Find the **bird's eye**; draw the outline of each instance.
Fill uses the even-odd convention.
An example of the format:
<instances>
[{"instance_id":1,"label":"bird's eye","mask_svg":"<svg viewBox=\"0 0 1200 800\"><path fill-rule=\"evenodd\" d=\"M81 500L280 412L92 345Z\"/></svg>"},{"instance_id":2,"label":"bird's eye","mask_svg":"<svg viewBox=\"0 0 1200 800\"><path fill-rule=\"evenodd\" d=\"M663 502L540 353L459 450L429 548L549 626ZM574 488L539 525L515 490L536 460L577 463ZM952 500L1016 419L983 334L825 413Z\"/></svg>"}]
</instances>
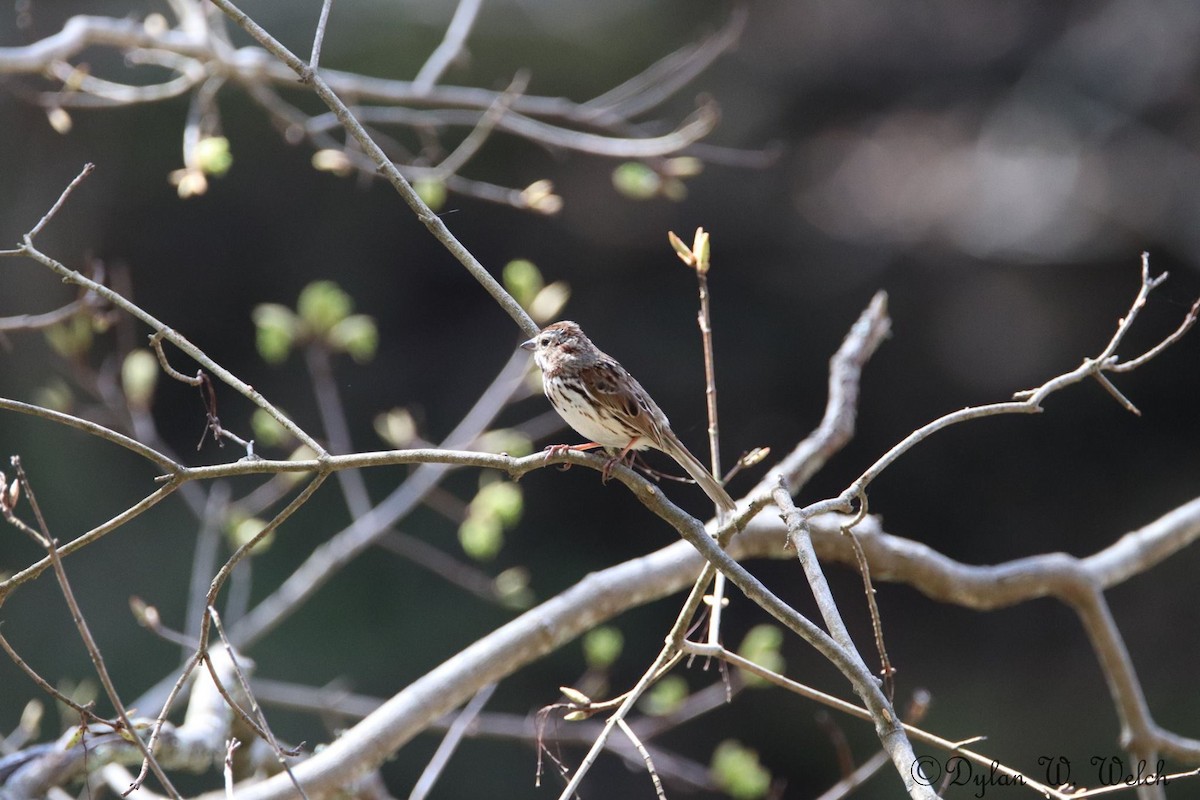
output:
<instances>
[{"instance_id":1,"label":"bird's eye","mask_svg":"<svg viewBox=\"0 0 1200 800\"><path fill-rule=\"evenodd\" d=\"M539 339L539 346L545 347L550 345L551 338L548 336L544 336Z\"/></svg>"}]
</instances>

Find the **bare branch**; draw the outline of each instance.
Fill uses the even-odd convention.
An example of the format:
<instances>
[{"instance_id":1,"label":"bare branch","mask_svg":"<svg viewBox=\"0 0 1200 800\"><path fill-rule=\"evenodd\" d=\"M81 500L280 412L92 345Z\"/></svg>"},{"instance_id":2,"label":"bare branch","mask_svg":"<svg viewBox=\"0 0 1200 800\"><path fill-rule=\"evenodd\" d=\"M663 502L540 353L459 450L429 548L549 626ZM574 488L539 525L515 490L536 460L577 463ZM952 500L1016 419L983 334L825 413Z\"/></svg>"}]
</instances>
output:
<instances>
[{"instance_id":1,"label":"bare branch","mask_svg":"<svg viewBox=\"0 0 1200 800\"><path fill-rule=\"evenodd\" d=\"M181 335L117 292L93 280L49 257L33 246L31 237L27 235L20 249L26 255L56 273L66 281L90 290L111 304L150 326L154 332L173 344L211 373L269 414L287 430L319 454L324 454L324 448L310 436L284 415L260 393L210 358L201 350Z\"/></svg>"},{"instance_id":2,"label":"bare branch","mask_svg":"<svg viewBox=\"0 0 1200 800\"><path fill-rule=\"evenodd\" d=\"M409 796L409 800L424 800L432 789L465 734L494 692L496 684L492 683L484 686L477 692L455 718L438 748L415 784Z\"/></svg>"},{"instance_id":3,"label":"bare branch","mask_svg":"<svg viewBox=\"0 0 1200 800\"><path fill-rule=\"evenodd\" d=\"M11 461L23 491L38 523L38 531L29 529L17 519L10 508L4 507L4 515L9 522L41 538L42 545L46 549L63 597L102 686L120 721L122 733L129 736L148 762L157 779L172 798L180 798L162 767L142 740L133 724L114 684L103 657L79 606L63 566L57 543L51 534L37 502L35 494L18 457L13 455Z\"/></svg>"},{"instance_id":4,"label":"bare branch","mask_svg":"<svg viewBox=\"0 0 1200 800\"><path fill-rule=\"evenodd\" d=\"M173 480L134 505L126 509L109 520L57 548L59 556L66 556L78 551L145 512L173 493L181 485ZM0 600L6 598L14 589L35 578L51 566L51 560L48 556L0 582Z\"/></svg>"},{"instance_id":5,"label":"bare branch","mask_svg":"<svg viewBox=\"0 0 1200 800\"><path fill-rule=\"evenodd\" d=\"M412 83L413 90L420 94L428 94L448 67L461 52L482 4L482 0L459 0L458 4L441 42L418 72Z\"/></svg>"},{"instance_id":6,"label":"bare branch","mask_svg":"<svg viewBox=\"0 0 1200 800\"><path fill-rule=\"evenodd\" d=\"M627 722L623 719L618 719L617 724L642 757L646 768L652 780L656 795L661 800L666 800L661 781L650 754Z\"/></svg>"},{"instance_id":7,"label":"bare branch","mask_svg":"<svg viewBox=\"0 0 1200 800\"><path fill-rule=\"evenodd\" d=\"M361 122L395 124L425 130L455 125L504 131L550 147L598 154L610 158L654 158L683 151L711 131L718 117L714 105L707 102L672 132L660 136L661 124L633 124L632 118L667 101L737 42L746 17L745 7L736 8L724 28L701 42L681 48L611 90L585 103L576 103L560 97L521 96L513 98L489 89L440 85L436 83L451 60L461 51L481 5L480 0L461 0L442 41L413 81L383 79L322 68L320 87L309 76L317 71L331 0L323 2L308 64L254 33L263 47L232 48L224 29L191 6L179 2L177 28L165 28L157 16L144 23L87 16L72 17L58 34L23 47L0 48L0 74L37 74L60 83L62 88L37 94L36 101L48 109L99 108L161 101L195 90L192 107L209 106L219 88L232 83L244 89L273 115L288 119L287 135L304 128L320 147L337 148L339 143L321 140L320 132L336 125L346 127L351 138L362 138L333 105L337 120L315 120L279 99L275 89L296 89L296 76L322 93L351 97L368 106L351 111ZM70 62L92 46L122 50L127 65L157 65L176 73L171 79L146 84L103 79ZM558 206L528 202L522 191L477 181L451 173L442 181L449 190L541 213L554 213ZM196 132L193 113L184 132L184 170L176 174L182 193L197 192L182 181L203 185L205 173L194 166ZM761 155L710 147L693 154L719 162L759 168L765 163ZM394 169L408 178L448 173L447 166L432 174L411 155L393 155ZM366 174L382 173L396 183L374 151L360 142L359 151L366 161L355 165ZM243 24L253 24L228 1L222 10ZM512 104L504 119L492 120L486 109ZM387 139L377 130L370 135L387 150ZM479 144L471 140L463 152L468 152ZM413 207L423 220L427 212Z\"/></svg>"},{"instance_id":8,"label":"bare branch","mask_svg":"<svg viewBox=\"0 0 1200 800\"><path fill-rule=\"evenodd\" d=\"M13 411L41 418L77 429L122 447L152 462L173 475L180 466L173 459L142 443L123 434L82 418L35 405L0 397L0 410Z\"/></svg>"},{"instance_id":9,"label":"bare branch","mask_svg":"<svg viewBox=\"0 0 1200 800\"><path fill-rule=\"evenodd\" d=\"M1128 331L1150 292L1160 284L1166 274L1151 278L1148 271L1148 260L1143 259L1142 285L1127 315L1121 320L1113 337L1098 357L1084 360L1080 367L1051 379L1035 389L1015 393L1015 400L965 408L943 416L923 426L910 434L879 458L837 497L810 504L801 511L805 516L830 512L850 513L856 502L861 502L870 483L906 452L938 431L959 423L1005 414L1034 414L1042 412L1045 399L1051 394L1091 377L1102 378L1105 371L1110 371L1115 361L1115 349ZM1128 408L1134 407L1117 392L1115 396ZM1179 337L1173 333L1166 341L1175 341ZM1162 345L1154 347L1151 352L1161 352Z\"/></svg>"},{"instance_id":10,"label":"bare branch","mask_svg":"<svg viewBox=\"0 0 1200 800\"><path fill-rule=\"evenodd\" d=\"M67 320L79 313L89 308L90 304L85 296L53 310L39 314L25 314L0 318L0 331L36 330L51 327Z\"/></svg>"},{"instance_id":11,"label":"bare branch","mask_svg":"<svg viewBox=\"0 0 1200 800\"><path fill-rule=\"evenodd\" d=\"M539 328L524 310L461 243L450 231L441 218L434 213L369 135L334 91L319 75L311 73L307 66L229 0L211 0L252 37L301 77L310 80L317 94L334 112L342 124L419 219L512 318L526 335L532 336Z\"/></svg>"},{"instance_id":12,"label":"bare branch","mask_svg":"<svg viewBox=\"0 0 1200 800\"><path fill-rule=\"evenodd\" d=\"M1172 757L1190 761L1200 760L1200 740L1177 736L1159 727L1151 718L1129 654L1109 612L1102 593L1162 563L1167 558L1200 539L1200 497L1093 554L1079 559L1060 553L1033 556L991 566L968 565L952 560L921 543L883 533L875 517L866 517L854 530L875 578L910 585L932 599L981 611L1002 608L1044 597L1056 597L1074 609L1093 644L1122 721L1121 739L1133 751L1159 750ZM851 565L857 561L853 545L840 531L852 518L819 517L823 522L810 531L818 557ZM786 533L778 522L764 518L750 522L745 532L733 542L771 532L776 537Z\"/></svg>"},{"instance_id":13,"label":"bare branch","mask_svg":"<svg viewBox=\"0 0 1200 800\"><path fill-rule=\"evenodd\" d=\"M37 236L45 226L57 213L77 186L93 172L96 166L91 163L86 163L80 173L71 181L48 211L24 237L28 242Z\"/></svg>"},{"instance_id":14,"label":"bare branch","mask_svg":"<svg viewBox=\"0 0 1200 800\"><path fill-rule=\"evenodd\" d=\"M214 683L238 716L268 742L282 770L287 774L296 790L303 800L308 800L308 795L295 777L287 758L299 754L295 752L285 752L275 736L251 689L246 674L238 663L237 654L226 636L220 617L215 607L210 605L205 609L221 640L241 694L250 704L250 717L240 706L229 697L215 668L207 656L204 660Z\"/></svg>"},{"instance_id":15,"label":"bare branch","mask_svg":"<svg viewBox=\"0 0 1200 800\"><path fill-rule=\"evenodd\" d=\"M415 471L384 500L315 550L294 573L244 617L231 625L231 637L238 646L243 647L265 634L321 587L340 566L348 562L380 538L395 521L412 510L443 477L452 462L465 465L469 462L506 469L514 460L507 456L477 453L458 453L450 462L435 455L448 451L432 449L422 452L431 457L410 462L427 464ZM527 356L521 351L516 351L465 417L443 442L443 447L461 446L474 441L489 425L521 385L527 369ZM370 466L351 455L330 457L330 464ZM538 456L529 456L526 463L530 468L547 463ZM257 462L241 462L248 467Z\"/></svg>"},{"instance_id":16,"label":"bare branch","mask_svg":"<svg viewBox=\"0 0 1200 800\"><path fill-rule=\"evenodd\" d=\"M315 34L311 53L309 61L309 68L314 72L318 70L322 45L324 40L327 23L333 0L323 0L321 11Z\"/></svg>"},{"instance_id":17,"label":"bare branch","mask_svg":"<svg viewBox=\"0 0 1200 800\"><path fill-rule=\"evenodd\" d=\"M705 70L721 55L735 46L743 31L748 14L748 5L740 4L735 7L723 28L703 41L683 48L661 59L638 75L584 104L581 109L584 114L599 119L621 119L630 118L658 105L676 93Z\"/></svg>"},{"instance_id":18,"label":"bare branch","mask_svg":"<svg viewBox=\"0 0 1200 800\"><path fill-rule=\"evenodd\" d=\"M612 158L653 158L676 153L711 132L720 117L716 107L712 102L703 104L677 127L668 133L651 137L631 138L615 135L604 135L564 129L520 113L520 97L512 101L513 110L495 122L495 129L550 147ZM365 124L399 124L417 127L476 127L482 118L478 111L458 109L421 110L402 107L378 106L357 106L351 109L355 117ZM336 115L324 114L313 117L304 127L310 134L329 130L341 122ZM409 165L397 167L403 171L418 169Z\"/></svg>"}]
</instances>

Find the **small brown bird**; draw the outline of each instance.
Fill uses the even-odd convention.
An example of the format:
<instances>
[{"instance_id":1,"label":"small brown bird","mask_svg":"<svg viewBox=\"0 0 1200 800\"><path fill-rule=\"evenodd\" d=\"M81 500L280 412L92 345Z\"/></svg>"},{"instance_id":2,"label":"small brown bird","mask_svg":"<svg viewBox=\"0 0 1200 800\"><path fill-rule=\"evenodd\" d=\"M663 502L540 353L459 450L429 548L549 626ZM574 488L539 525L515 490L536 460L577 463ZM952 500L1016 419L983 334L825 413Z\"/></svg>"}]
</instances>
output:
<instances>
[{"instance_id":1,"label":"small brown bird","mask_svg":"<svg viewBox=\"0 0 1200 800\"><path fill-rule=\"evenodd\" d=\"M524 349L533 351L536 363L542 371L544 392L554 408L573 429L592 442L570 449L589 449L597 446L619 451L618 460L631 450L656 449L672 457L700 486L722 511L736 511L736 504L717 480L687 449L672 431L667 417L645 390L615 359L599 350L573 321L560 321L546 327L539 334L519 345Z\"/></svg>"}]
</instances>

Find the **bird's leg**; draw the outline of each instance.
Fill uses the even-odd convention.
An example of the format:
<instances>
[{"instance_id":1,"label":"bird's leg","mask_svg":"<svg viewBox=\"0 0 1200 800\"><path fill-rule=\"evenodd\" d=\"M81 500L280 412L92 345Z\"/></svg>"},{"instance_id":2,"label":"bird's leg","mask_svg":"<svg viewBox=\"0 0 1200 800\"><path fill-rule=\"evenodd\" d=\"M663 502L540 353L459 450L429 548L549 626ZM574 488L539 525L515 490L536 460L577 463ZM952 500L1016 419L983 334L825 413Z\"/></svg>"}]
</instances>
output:
<instances>
[{"instance_id":1,"label":"bird's leg","mask_svg":"<svg viewBox=\"0 0 1200 800\"><path fill-rule=\"evenodd\" d=\"M627 456L633 453L636 458L636 452L632 450L641 437L635 436L630 441L619 454L610 458L606 463L602 470L602 482L607 483L611 476L611 470L615 464L624 462Z\"/></svg>"},{"instance_id":2,"label":"bird's leg","mask_svg":"<svg viewBox=\"0 0 1200 800\"><path fill-rule=\"evenodd\" d=\"M558 455L570 450L585 451L604 446L594 442L589 442L575 445L563 444L548 445L545 449L548 458ZM565 463L560 466L560 470L564 471L570 468L571 463Z\"/></svg>"}]
</instances>

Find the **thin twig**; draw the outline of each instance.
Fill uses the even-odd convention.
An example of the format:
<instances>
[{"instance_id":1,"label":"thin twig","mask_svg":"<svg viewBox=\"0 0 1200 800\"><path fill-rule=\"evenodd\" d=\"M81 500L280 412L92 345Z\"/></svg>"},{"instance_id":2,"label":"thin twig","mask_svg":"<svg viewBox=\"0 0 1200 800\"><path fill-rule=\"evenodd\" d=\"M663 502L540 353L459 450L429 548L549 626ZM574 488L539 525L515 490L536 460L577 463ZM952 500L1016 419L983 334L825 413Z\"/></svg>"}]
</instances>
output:
<instances>
[{"instance_id":1,"label":"thin twig","mask_svg":"<svg viewBox=\"0 0 1200 800\"><path fill-rule=\"evenodd\" d=\"M482 4L482 0L459 0L458 4L441 42L425 62L412 82L412 89L419 94L428 94L441 76L462 50Z\"/></svg>"},{"instance_id":2,"label":"thin twig","mask_svg":"<svg viewBox=\"0 0 1200 800\"><path fill-rule=\"evenodd\" d=\"M302 507L317 490L328 476L328 471L322 471L317 473L297 496L255 535L241 545L229 558L214 577L206 599L206 608L200 631L200 649L205 650L208 644L211 615L208 611L215 606L216 598L232 571L258 543L271 534L293 514Z\"/></svg>"},{"instance_id":3,"label":"thin twig","mask_svg":"<svg viewBox=\"0 0 1200 800\"><path fill-rule=\"evenodd\" d=\"M606 720L602 731L564 789L560 792L559 800L571 800L577 793L582 781L604 748L613 729L622 722L633 706L650 686L661 677L663 671L672 660L677 658L677 645L669 645L663 648L632 689L625 695L622 703Z\"/></svg>"},{"instance_id":4,"label":"thin twig","mask_svg":"<svg viewBox=\"0 0 1200 800\"><path fill-rule=\"evenodd\" d=\"M0 331L13 331L36 330L51 327L67 320L89 307L90 303L83 297L70 302L65 305L53 310L39 314L25 314L6 317L0 317Z\"/></svg>"},{"instance_id":5,"label":"thin twig","mask_svg":"<svg viewBox=\"0 0 1200 800\"><path fill-rule=\"evenodd\" d=\"M888 763L886 750L879 750L856 768L844 775L842 779L820 796L816 800L838 800L849 795ZM909 705L904 720L907 724L916 725L922 721L928 709L930 697L928 691L918 690Z\"/></svg>"},{"instance_id":6,"label":"thin twig","mask_svg":"<svg viewBox=\"0 0 1200 800\"><path fill-rule=\"evenodd\" d=\"M796 550L798 558L808 580L819 610L832 637L839 645L858 659L857 650L846 628L823 573L799 511L795 505L781 476L773 496L790 536L789 540Z\"/></svg>"},{"instance_id":7,"label":"thin twig","mask_svg":"<svg viewBox=\"0 0 1200 800\"><path fill-rule=\"evenodd\" d=\"M481 117L478 123L456 148L431 170L429 177L435 180L444 180L460 170L480 149L515 101L524 93L529 81L529 74L523 70L516 75L505 90ZM472 0L462 0L467 3Z\"/></svg>"},{"instance_id":8,"label":"thin twig","mask_svg":"<svg viewBox=\"0 0 1200 800\"><path fill-rule=\"evenodd\" d=\"M707 278L710 266L709 233L698 227L691 251L693 262L692 267L696 273L699 296L699 308L697 319L701 334L705 375L705 388L711 472L718 481L722 481L722 470L720 458L719 422L715 370L715 358L713 349L710 302ZM719 644L723 610L726 603L725 590L726 577L719 571L714 578L708 633L709 644ZM722 510L717 507L718 524L723 523Z\"/></svg>"},{"instance_id":9,"label":"thin twig","mask_svg":"<svg viewBox=\"0 0 1200 800\"><path fill-rule=\"evenodd\" d=\"M1108 366L1109 371L1121 373L1131 371L1138 368L1150 360L1160 355L1162 351L1178 342L1195 323L1200 312L1200 298L1191 307L1179 326L1174 332L1143 354L1133 359L1124 362L1114 363Z\"/></svg>"},{"instance_id":10,"label":"thin twig","mask_svg":"<svg viewBox=\"0 0 1200 800\"><path fill-rule=\"evenodd\" d=\"M187 659L182 670L176 679L151 727L151 733L147 741L147 748L153 753L175 699L182 691L201 660L201 653L197 650ZM148 759L144 759L139 773L133 780L131 785L140 787L147 776L150 764Z\"/></svg>"},{"instance_id":11,"label":"thin twig","mask_svg":"<svg viewBox=\"0 0 1200 800\"><path fill-rule=\"evenodd\" d=\"M0 397L0 410L8 410L30 415L71 427L124 448L152 462L172 475L182 466L166 455L130 437L94 422L66 413L35 405Z\"/></svg>"},{"instance_id":12,"label":"thin twig","mask_svg":"<svg viewBox=\"0 0 1200 800\"><path fill-rule=\"evenodd\" d=\"M226 754L223 763L223 769L224 785L226 796L232 800L234 787L233 764L233 752L240 746L241 742L235 738L230 738L228 742Z\"/></svg>"},{"instance_id":13,"label":"thin twig","mask_svg":"<svg viewBox=\"0 0 1200 800\"><path fill-rule=\"evenodd\" d=\"M703 602L704 594L716 571L711 563L706 563L680 610L660 652L635 685L624 694L605 703L593 703L587 707L589 711L607 710L615 707L613 714L609 717L583 760L560 795L560 800L566 800L573 795L607 743L615 724L621 722L648 688L656 682L681 659L681 647L693 618Z\"/></svg>"},{"instance_id":14,"label":"thin twig","mask_svg":"<svg viewBox=\"0 0 1200 800\"><path fill-rule=\"evenodd\" d=\"M229 75L239 82L295 88L296 71L269 58L261 48L229 48L218 26L204 26L202 15L196 14L202 25L186 25L161 32L151 32L139 19L96 16L71 17L58 32L21 47L0 47L0 70L7 74L44 74L57 62L69 60L91 47L149 51L205 61L212 71ZM704 42L685 45L619 86L584 104L558 96L532 96L521 99L519 113L611 130L628 126L628 118L666 100L657 90L671 82L678 90L736 41L730 34L746 16L736 12L725 29ZM493 103L498 92L478 87L436 85L425 95L415 89L412 81L383 79L337 70L322 70L322 74L337 93L359 97L364 102L395 104L422 104L481 111ZM65 96L59 91L40 96L39 102L49 107L115 105L114 100L77 93Z\"/></svg>"},{"instance_id":15,"label":"thin twig","mask_svg":"<svg viewBox=\"0 0 1200 800\"><path fill-rule=\"evenodd\" d=\"M607 118L629 119L659 104L676 93L706 69L723 53L733 48L739 39L749 15L748 5L740 4L733 8L728 21L721 29L703 41L688 45L662 58L637 75L583 104L581 110L596 120Z\"/></svg>"},{"instance_id":16,"label":"thin twig","mask_svg":"<svg viewBox=\"0 0 1200 800\"><path fill-rule=\"evenodd\" d=\"M912 432L878 459L837 497L812 503L800 511L806 517L829 512L851 513L871 482L909 450L935 433L953 425L987 417L1008 414L1037 414L1043 411L1043 402L1053 393L1109 370L1115 362L1114 350L1124 338L1151 291L1164 280L1166 273L1150 277L1148 259L1144 255L1142 266L1142 280L1140 289L1126 316L1121 319L1114 334L1099 356L1087 359L1077 368L1047 381L1037 388L1015 393L1014 400L970 407L945 415ZM1176 342L1179 337L1176 331L1163 341ZM1163 347L1157 346L1148 351L1157 355L1163 351Z\"/></svg>"},{"instance_id":17,"label":"thin twig","mask_svg":"<svg viewBox=\"0 0 1200 800\"><path fill-rule=\"evenodd\" d=\"M438 215L434 213L355 118L349 109L319 74L309 72L306 65L229 0L211 0L255 40L300 76L311 75L312 86L319 97L335 113L342 124L418 218L427 228L456 258L518 325L527 336L537 334L538 327L519 304L450 231Z\"/></svg>"},{"instance_id":18,"label":"thin twig","mask_svg":"<svg viewBox=\"0 0 1200 800\"><path fill-rule=\"evenodd\" d=\"M179 794L137 731L128 714L110 675L102 655L78 604L62 563L57 544L50 533L29 481L24 471L19 456L13 456L11 461L22 489L38 524L38 532L20 524L27 532L40 537L42 545L47 551L63 596L98 677L124 729L149 763L151 769L167 793L173 798L181 799ZM9 522L15 525L19 522L9 509L5 506L5 515Z\"/></svg>"},{"instance_id":19,"label":"thin twig","mask_svg":"<svg viewBox=\"0 0 1200 800\"><path fill-rule=\"evenodd\" d=\"M666 800L666 795L651 756L633 730L624 719L618 719L617 724L642 757L655 789L656 796L662 800Z\"/></svg>"},{"instance_id":20,"label":"thin twig","mask_svg":"<svg viewBox=\"0 0 1200 800\"><path fill-rule=\"evenodd\" d=\"M309 69L313 72L318 71L321 52L325 35L327 23L333 0L324 0L322 6L314 37L313 44L309 61Z\"/></svg>"},{"instance_id":21,"label":"thin twig","mask_svg":"<svg viewBox=\"0 0 1200 800\"><path fill-rule=\"evenodd\" d=\"M64 694L38 674L16 651L4 636L0 633L0 646L19 669L23 672L45 693L74 711L80 716L81 720L102 723L117 729L118 725L95 714L90 703L86 706L80 704Z\"/></svg>"},{"instance_id":22,"label":"thin twig","mask_svg":"<svg viewBox=\"0 0 1200 800\"><path fill-rule=\"evenodd\" d=\"M495 580L485 572L454 557L445 551L416 536L400 530L389 530L375 543L381 548L392 553L485 601L495 603L501 599L498 595Z\"/></svg>"},{"instance_id":23,"label":"thin twig","mask_svg":"<svg viewBox=\"0 0 1200 800\"><path fill-rule=\"evenodd\" d=\"M794 681L720 646L686 642L685 649L690 653L718 658L768 681L774 685L853 717L871 722L873 715L866 709ZM910 724L901 723L906 735L914 741L924 744L934 746L961 756L973 762L990 767L995 764L998 772L1014 779L1018 776L1024 777L1029 788L1063 800L1074 796L1043 785L1015 770L998 763L993 759L962 747L960 742L948 740L929 733ZM913 765L920 763L914 759L905 767L904 772L911 772Z\"/></svg>"},{"instance_id":24,"label":"thin twig","mask_svg":"<svg viewBox=\"0 0 1200 800\"><path fill-rule=\"evenodd\" d=\"M113 305L145 323L211 373L230 386L267 413L294 436L302 441L319 454L325 454L324 447L283 414L260 393L209 357L200 348L122 295L66 266L35 248L30 237L26 235L20 248L24 254L53 271L65 280L90 290Z\"/></svg>"},{"instance_id":25,"label":"thin twig","mask_svg":"<svg viewBox=\"0 0 1200 800\"><path fill-rule=\"evenodd\" d=\"M154 63L179 72L178 76L159 83L136 85L104 80L90 75L82 69L63 62L55 62L48 67L47 72L68 86L63 91L43 93L41 100L43 105L51 108L62 107L107 107L159 102L179 96L187 92L206 77L204 65L194 59L178 57L167 53L158 53L154 57L127 55L128 63Z\"/></svg>"},{"instance_id":26,"label":"thin twig","mask_svg":"<svg viewBox=\"0 0 1200 800\"><path fill-rule=\"evenodd\" d=\"M208 493L207 502L200 519L192 562L184 627L185 638L188 643L185 647L184 658L194 649L199 638L210 578L216 569L222 540L222 526L226 523L230 496L230 488L227 482L216 482Z\"/></svg>"},{"instance_id":27,"label":"thin twig","mask_svg":"<svg viewBox=\"0 0 1200 800\"><path fill-rule=\"evenodd\" d=\"M206 79L191 96L182 136L182 156L185 167L204 179L204 168L199 157L199 144L220 126L216 101L217 95L227 79L219 74Z\"/></svg>"},{"instance_id":28,"label":"thin twig","mask_svg":"<svg viewBox=\"0 0 1200 800\"><path fill-rule=\"evenodd\" d=\"M727 703L724 688L718 683L689 695L681 706L667 715L640 718L629 723L654 757L660 777L693 789L713 790L707 767L656 747L648 741ZM259 678L253 682L256 695L263 705L333 718L340 729L347 720L363 718L384 704L386 699L351 693L341 688L317 687ZM539 712L532 720L529 715L484 711L477 715L464 732L464 738L512 740L538 747L538 732L544 730L546 717ZM602 726L601 722L582 720L555 729L552 735L555 744L569 743L590 746ZM624 738L616 737L610 741L608 751L623 759L630 768L641 768L645 763ZM441 717L430 726L430 730L447 731L459 718L460 714L453 712ZM735 692L745 686L738 673L733 672Z\"/></svg>"},{"instance_id":29,"label":"thin twig","mask_svg":"<svg viewBox=\"0 0 1200 800\"><path fill-rule=\"evenodd\" d=\"M876 649L880 659L880 671L884 684L884 690L890 701L894 696L894 678L895 670L890 661L884 640L881 614L876 599L876 594L870 574L870 567L860 542L854 531L857 520L842 528L844 534L849 538L853 547L859 572L863 580L864 592L871 621ZM866 511L864 501L863 514Z\"/></svg>"},{"instance_id":30,"label":"thin twig","mask_svg":"<svg viewBox=\"0 0 1200 800\"><path fill-rule=\"evenodd\" d=\"M225 648L225 654L229 660L241 691L250 704L250 712L253 716L253 721L257 723L256 730L262 734L272 749L280 765L290 778L296 790L304 800L308 800L308 795L296 777L287 759L288 754L283 749L276 738L251 689L247 677L238 662L237 654L226 636L219 614L214 606L208 606L207 612ZM206 657L205 661L214 682L219 688L221 683L210 657ZM236 712L240 711L240 707L236 703L232 706Z\"/></svg>"},{"instance_id":31,"label":"thin twig","mask_svg":"<svg viewBox=\"0 0 1200 800\"><path fill-rule=\"evenodd\" d=\"M348 420L333 374L330 352L323 343L315 341L304 348L304 356L324 433L331 453L349 453L354 451ZM370 511L371 501L360 472L348 470L340 470L335 474L351 517L356 518Z\"/></svg>"},{"instance_id":32,"label":"thin twig","mask_svg":"<svg viewBox=\"0 0 1200 800\"><path fill-rule=\"evenodd\" d=\"M106 522L88 531L56 549L57 554L60 558L76 552L135 518L156 505L180 487L180 483L172 480L134 505L127 508ZM52 558L47 556L0 582L0 600L5 599L14 589L36 577L52 566Z\"/></svg>"},{"instance_id":33,"label":"thin twig","mask_svg":"<svg viewBox=\"0 0 1200 800\"><path fill-rule=\"evenodd\" d=\"M497 684L490 683L481 688L454 719L445 736L414 786L409 796L409 800L424 800L432 789L467 731L493 694Z\"/></svg>"},{"instance_id":34,"label":"thin twig","mask_svg":"<svg viewBox=\"0 0 1200 800\"><path fill-rule=\"evenodd\" d=\"M712 102L701 105L673 129L663 134L633 138L620 135L609 135L566 129L521 113L521 97L513 100L513 110L495 123L495 129L537 142L544 146L611 158L642 159L670 156L692 145L712 131L719 120L718 108ZM449 125L471 127L478 125L479 111L463 109L445 109L429 111L387 106L363 106L352 109L355 116L364 123L441 127ZM306 126L310 131L332 128L341 117L334 115L314 116ZM397 167L404 173L410 167Z\"/></svg>"},{"instance_id":35,"label":"thin twig","mask_svg":"<svg viewBox=\"0 0 1200 800\"><path fill-rule=\"evenodd\" d=\"M450 462L436 456L428 459L427 465L414 471L386 498L315 550L280 586L239 621L231 625L231 635L235 644L243 648L269 631L329 580L336 571L384 535L390 526L418 505L449 471ZM527 366L527 356L518 349L509 359L467 414L440 445L446 448L464 446L475 440L492 422L523 384ZM480 457L493 466L509 463L509 456L475 453L465 459L470 462ZM356 455L331 457L327 463L337 464L356 459ZM534 454L530 459L546 461L542 454ZM430 456L445 451L429 449ZM359 466L370 466L369 462L361 462Z\"/></svg>"},{"instance_id":36,"label":"thin twig","mask_svg":"<svg viewBox=\"0 0 1200 800\"><path fill-rule=\"evenodd\" d=\"M886 751L881 749L874 754L819 796L816 800L841 800L863 784L868 779L890 762Z\"/></svg>"},{"instance_id":37,"label":"thin twig","mask_svg":"<svg viewBox=\"0 0 1200 800\"><path fill-rule=\"evenodd\" d=\"M75 188L94 171L95 167L93 163L87 162L79 174L69 183L49 210L25 236L25 240L31 240L36 237L61 208Z\"/></svg>"}]
</instances>

